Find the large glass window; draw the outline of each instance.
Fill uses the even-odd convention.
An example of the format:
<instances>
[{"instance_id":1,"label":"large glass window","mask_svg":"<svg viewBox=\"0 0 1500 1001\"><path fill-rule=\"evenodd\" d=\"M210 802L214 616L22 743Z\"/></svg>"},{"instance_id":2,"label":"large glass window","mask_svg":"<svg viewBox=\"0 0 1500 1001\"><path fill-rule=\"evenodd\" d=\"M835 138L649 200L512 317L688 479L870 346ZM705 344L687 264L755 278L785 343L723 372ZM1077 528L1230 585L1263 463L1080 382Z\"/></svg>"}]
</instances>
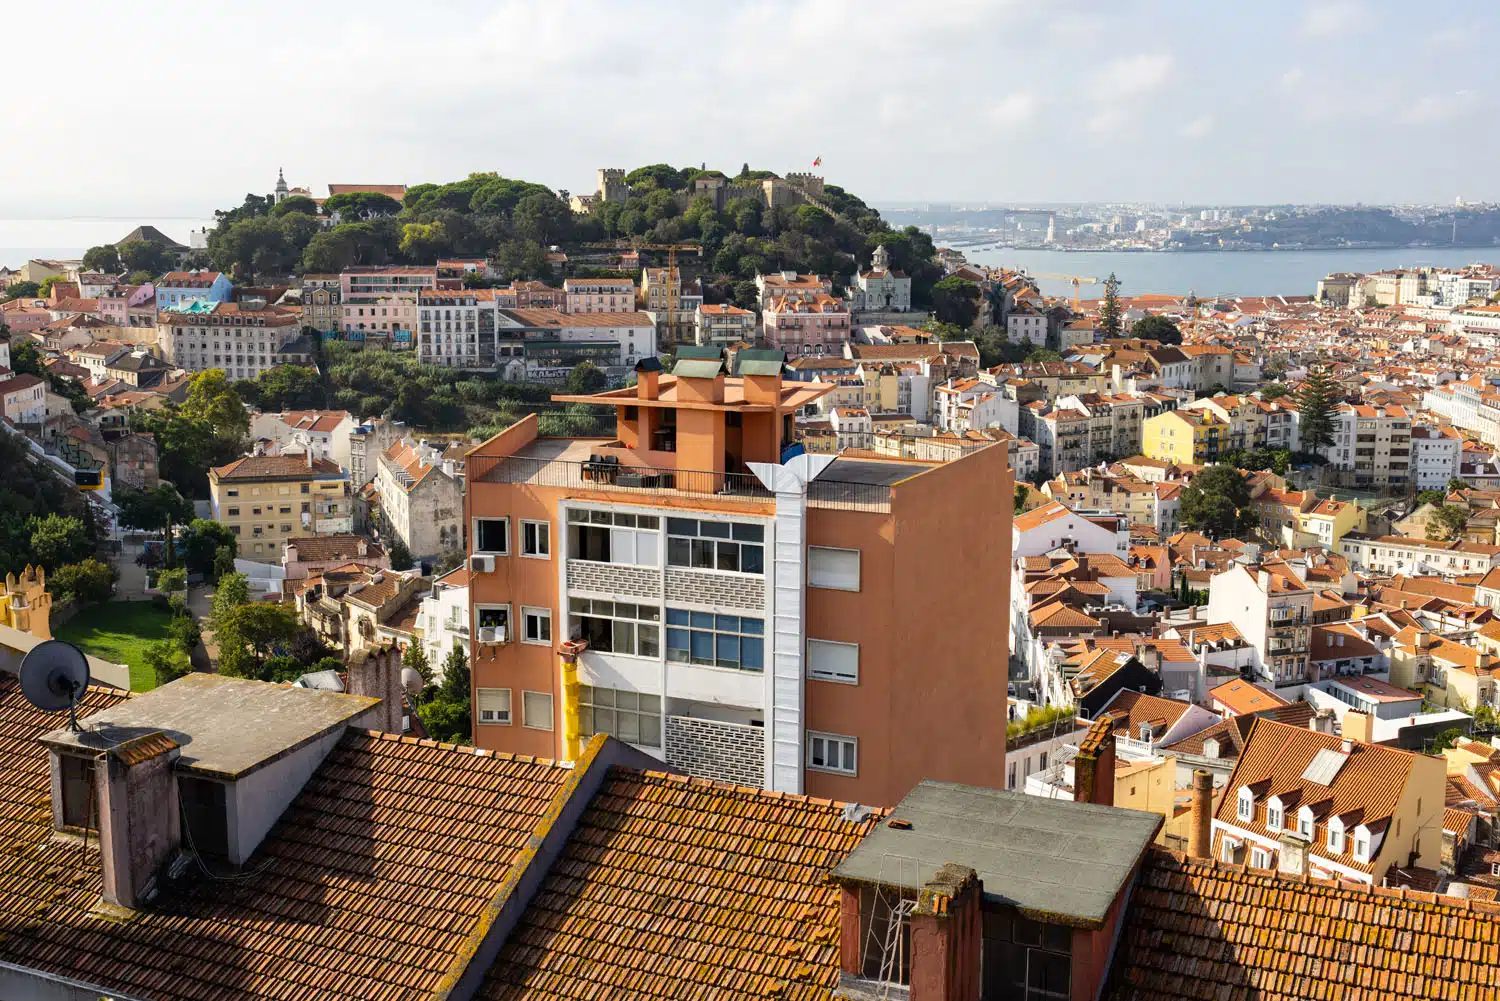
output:
<instances>
[{"instance_id":1,"label":"large glass window","mask_svg":"<svg viewBox=\"0 0 1500 1001\"><path fill-rule=\"evenodd\" d=\"M667 518L669 566L760 574L764 572L763 552L764 528L758 524L679 518Z\"/></svg>"},{"instance_id":2,"label":"large glass window","mask_svg":"<svg viewBox=\"0 0 1500 1001\"><path fill-rule=\"evenodd\" d=\"M1005 909L995 911L986 910L983 915L982 996L1007 1001L1066 1001L1070 998L1072 930L1068 927L1037 922Z\"/></svg>"},{"instance_id":3,"label":"large glass window","mask_svg":"<svg viewBox=\"0 0 1500 1001\"><path fill-rule=\"evenodd\" d=\"M662 747L660 696L601 687L580 686L580 732L584 737L598 733L606 733L626 742L651 747Z\"/></svg>"},{"instance_id":4,"label":"large glass window","mask_svg":"<svg viewBox=\"0 0 1500 1001\"><path fill-rule=\"evenodd\" d=\"M586 640L590 650L655 658L660 656L660 608L651 606L574 597L568 603L579 638Z\"/></svg>"},{"instance_id":5,"label":"large glass window","mask_svg":"<svg viewBox=\"0 0 1500 1001\"><path fill-rule=\"evenodd\" d=\"M667 608L667 657L670 661L753 671L764 670L764 620L746 616L728 615Z\"/></svg>"},{"instance_id":6,"label":"large glass window","mask_svg":"<svg viewBox=\"0 0 1500 1001\"><path fill-rule=\"evenodd\" d=\"M657 516L598 510L570 509L568 513L569 557L573 559L654 567L659 566L660 520Z\"/></svg>"}]
</instances>

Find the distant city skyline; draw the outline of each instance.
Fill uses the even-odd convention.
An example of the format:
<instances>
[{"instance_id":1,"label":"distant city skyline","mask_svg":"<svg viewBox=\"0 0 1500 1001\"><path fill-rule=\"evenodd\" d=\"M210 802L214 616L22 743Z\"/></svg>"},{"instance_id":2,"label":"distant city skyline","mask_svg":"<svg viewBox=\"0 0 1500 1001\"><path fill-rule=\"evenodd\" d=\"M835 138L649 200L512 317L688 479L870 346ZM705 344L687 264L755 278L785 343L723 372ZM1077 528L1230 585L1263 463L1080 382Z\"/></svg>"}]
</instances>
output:
<instances>
[{"instance_id":1,"label":"distant city skyline","mask_svg":"<svg viewBox=\"0 0 1500 1001\"><path fill-rule=\"evenodd\" d=\"M201 215L270 189L279 166L290 181L322 192L329 181L443 181L490 170L574 191L590 190L596 167L702 163L733 173L743 163L780 172L813 169L869 201L882 203L1160 201L1218 204L1452 202L1500 199L1477 167L1500 155L1500 135L1478 126L1495 96L1494 65L1483 57L1500 19L1493 4L1459 3L1431 27L1387 0L1272 1L1243 16L1235 8L1162 0L1110 4L1073 0L1042 5L964 0L914 10L893 0L778 0L730 6L710 20L686 3L511 2L483 10L443 1L418 9L392 2L295 4L274 0L244 8L203 8L159 53L120 70L118 39L153 35L146 23L159 8L130 3L91 12L89 30L70 35L66 61L45 45L11 47L6 76L39 92L58 87L146 117L81 154L74 142L29 142L11 151L0 215ZM0 116L6 135L44 138L70 121L63 103L11 101ZM12 26L17 38L45 36L37 8Z\"/></svg>"}]
</instances>

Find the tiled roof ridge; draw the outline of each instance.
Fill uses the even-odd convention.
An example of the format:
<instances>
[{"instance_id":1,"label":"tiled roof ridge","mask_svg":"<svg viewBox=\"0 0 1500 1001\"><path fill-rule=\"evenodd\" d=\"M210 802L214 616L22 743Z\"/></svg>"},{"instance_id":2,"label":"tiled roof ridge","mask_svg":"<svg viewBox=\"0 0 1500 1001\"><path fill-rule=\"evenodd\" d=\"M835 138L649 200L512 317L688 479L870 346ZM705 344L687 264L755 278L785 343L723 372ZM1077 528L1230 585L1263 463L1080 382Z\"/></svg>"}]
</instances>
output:
<instances>
[{"instance_id":1,"label":"tiled roof ridge","mask_svg":"<svg viewBox=\"0 0 1500 1001\"><path fill-rule=\"evenodd\" d=\"M1413 890L1408 887L1383 887L1359 881L1330 879L1266 869L1258 869L1243 863L1231 863L1211 858L1193 858L1182 852L1152 844L1149 848L1150 864L1162 868L1173 868L1190 874L1239 877L1243 879L1256 880L1278 888L1291 884L1336 893L1343 892L1362 897L1376 896L1412 906L1443 908L1472 912L1500 919L1500 901L1488 901L1471 898L1457 898L1434 892Z\"/></svg>"},{"instance_id":2,"label":"tiled roof ridge","mask_svg":"<svg viewBox=\"0 0 1500 1001\"><path fill-rule=\"evenodd\" d=\"M496 751L492 749L438 741L426 738L418 738L379 730L355 727L348 727L348 732L383 741L419 746L460 753L467 753L477 757L493 758L497 760L570 769L574 768L577 763L535 756Z\"/></svg>"},{"instance_id":3,"label":"tiled roof ridge","mask_svg":"<svg viewBox=\"0 0 1500 1001\"><path fill-rule=\"evenodd\" d=\"M890 814L891 808L810 796L703 778L694 777L660 770L644 770L616 764L614 768L618 772L633 774L643 779L743 795L751 798L803 803L815 806L843 809L852 806L863 807L872 810L872 818L880 818Z\"/></svg>"}]
</instances>

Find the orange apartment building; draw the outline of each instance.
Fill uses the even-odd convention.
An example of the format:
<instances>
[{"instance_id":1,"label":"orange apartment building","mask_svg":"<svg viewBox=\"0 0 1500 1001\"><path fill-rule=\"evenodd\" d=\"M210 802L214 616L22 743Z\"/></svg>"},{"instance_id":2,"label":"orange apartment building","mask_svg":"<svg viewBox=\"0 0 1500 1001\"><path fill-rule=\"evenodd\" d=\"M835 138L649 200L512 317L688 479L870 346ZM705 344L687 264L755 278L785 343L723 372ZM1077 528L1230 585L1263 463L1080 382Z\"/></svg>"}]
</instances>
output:
<instances>
[{"instance_id":1,"label":"orange apartment building","mask_svg":"<svg viewBox=\"0 0 1500 1001\"><path fill-rule=\"evenodd\" d=\"M591 733L608 732L693 775L840 800L890 804L924 778L1001 787L1004 775L1012 477L1005 447L980 449L949 463L811 454L792 443L795 412L833 387L784 380L780 350L741 350L738 377L729 377L719 348L683 347L670 375L652 358L637 365L638 385L593 396L553 398L615 407L617 439L544 438L531 416L476 447L467 457L474 735L478 747L572 760Z\"/></svg>"}]
</instances>

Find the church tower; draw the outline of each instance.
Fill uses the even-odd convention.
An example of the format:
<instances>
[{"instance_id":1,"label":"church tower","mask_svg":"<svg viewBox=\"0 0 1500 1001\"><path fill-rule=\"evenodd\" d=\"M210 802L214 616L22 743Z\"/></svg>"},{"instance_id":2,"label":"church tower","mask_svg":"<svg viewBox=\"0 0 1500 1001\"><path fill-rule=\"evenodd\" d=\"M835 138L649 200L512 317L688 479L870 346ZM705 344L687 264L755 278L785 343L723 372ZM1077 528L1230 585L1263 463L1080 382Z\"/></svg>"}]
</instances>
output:
<instances>
[{"instance_id":1,"label":"church tower","mask_svg":"<svg viewBox=\"0 0 1500 1001\"><path fill-rule=\"evenodd\" d=\"M278 168L278 179L275 186L274 193L274 202L279 203L288 197L289 188L284 176L283 168Z\"/></svg>"},{"instance_id":2,"label":"church tower","mask_svg":"<svg viewBox=\"0 0 1500 1001\"><path fill-rule=\"evenodd\" d=\"M872 256L872 270L883 271L889 271L889 254L883 245L878 245Z\"/></svg>"}]
</instances>

